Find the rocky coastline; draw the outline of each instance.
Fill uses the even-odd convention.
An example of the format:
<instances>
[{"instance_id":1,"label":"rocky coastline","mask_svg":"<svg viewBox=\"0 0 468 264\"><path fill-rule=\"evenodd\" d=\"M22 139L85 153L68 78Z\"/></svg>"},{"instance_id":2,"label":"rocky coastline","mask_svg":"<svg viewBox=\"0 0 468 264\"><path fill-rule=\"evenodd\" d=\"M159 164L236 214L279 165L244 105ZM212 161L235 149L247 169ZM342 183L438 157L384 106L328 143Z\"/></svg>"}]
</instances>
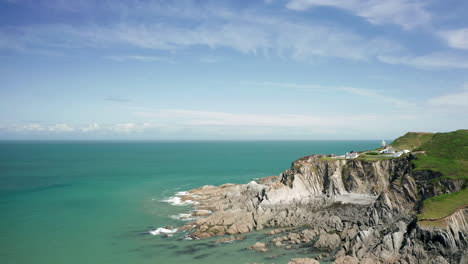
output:
<instances>
[{"instance_id":1,"label":"rocky coastline","mask_svg":"<svg viewBox=\"0 0 468 264\"><path fill-rule=\"evenodd\" d=\"M464 187L464 181L444 179L435 183L431 180L437 177L433 172L412 170L412 155L398 158L367 161L355 159L346 160L338 159L334 160L322 155L313 155L298 159L292 163L291 168L280 175L263 178L244 184L226 184L219 186L205 186L191 190L179 197L184 201L193 201L193 214L197 219L179 228L180 231L188 231L191 238L202 239L217 237L222 241L232 241L242 239L241 235L256 230L272 228L266 235L271 236L270 242L253 244L250 248L261 253L273 247L290 247L294 245L307 245L327 252L313 258L292 259L289 263L318 263L318 259L341 263L468 263L468 207L462 207L448 217L439 220L444 224L436 226L421 225L416 216L423 199L444 193L459 191Z\"/></svg>"}]
</instances>

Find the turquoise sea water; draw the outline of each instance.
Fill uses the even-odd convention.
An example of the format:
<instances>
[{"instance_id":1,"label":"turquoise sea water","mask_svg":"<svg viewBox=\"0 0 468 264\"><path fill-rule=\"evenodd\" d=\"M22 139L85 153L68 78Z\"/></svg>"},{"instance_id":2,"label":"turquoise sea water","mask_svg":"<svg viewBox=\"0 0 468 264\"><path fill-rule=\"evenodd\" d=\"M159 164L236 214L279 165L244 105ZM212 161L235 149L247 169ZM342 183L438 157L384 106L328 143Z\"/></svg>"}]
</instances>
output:
<instances>
[{"instance_id":1,"label":"turquoise sea water","mask_svg":"<svg viewBox=\"0 0 468 264\"><path fill-rule=\"evenodd\" d=\"M300 157L312 154L343 153L350 150L373 149L379 145L379 140L369 141L327 141L201 142L182 141L178 142L1 142L0 148L0 264L100 263L241 263L259 262L266 263L287 263L288 259L314 253L310 246L288 251L279 249L263 254L244 249L264 237L259 233L250 235L246 240L229 244L218 244L211 241L185 241L182 234L171 237L153 236L145 233L150 229L170 225L182 225L182 221L170 217L190 210L190 206L175 206L163 201L178 192L208 184L245 183L254 178L276 175L289 168L292 161Z\"/></svg>"}]
</instances>

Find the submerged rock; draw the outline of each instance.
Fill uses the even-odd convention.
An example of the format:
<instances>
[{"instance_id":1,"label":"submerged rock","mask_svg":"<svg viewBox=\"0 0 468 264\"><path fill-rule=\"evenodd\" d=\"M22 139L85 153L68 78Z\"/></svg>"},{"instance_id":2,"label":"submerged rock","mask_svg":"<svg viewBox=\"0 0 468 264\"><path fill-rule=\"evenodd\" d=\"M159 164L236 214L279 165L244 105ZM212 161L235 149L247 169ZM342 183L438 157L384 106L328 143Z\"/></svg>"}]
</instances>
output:
<instances>
[{"instance_id":1,"label":"submerged rock","mask_svg":"<svg viewBox=\"0 0 468 264\"><path fill-rule=\"evenodd\" d=\"M310 258L294 258L289 261L288 264L320 264L317 260Z\"/></svg>"},{"instance_id":2,"label":"submerged rock","mask_svg":"<svg viewBox=\"0 0 468 264\"><path fill-rule=\"evenodd\" d=\"M266 248L266 244L261 242L256 242L255 244L249 247L249 249L256 250L254 251L261 252L266 252L269 250Z\"/></svg>"}]
</instances>

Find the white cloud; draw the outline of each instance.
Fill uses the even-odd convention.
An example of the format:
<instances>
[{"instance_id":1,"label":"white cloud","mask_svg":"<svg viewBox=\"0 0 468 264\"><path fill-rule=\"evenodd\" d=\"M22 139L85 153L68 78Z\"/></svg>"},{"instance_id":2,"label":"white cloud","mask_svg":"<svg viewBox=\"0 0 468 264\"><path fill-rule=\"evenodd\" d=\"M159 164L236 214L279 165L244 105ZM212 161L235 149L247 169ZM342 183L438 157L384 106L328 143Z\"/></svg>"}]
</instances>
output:
<instances>
[{"instance_id":1,"label":"white cloud","mask_svg":"<svg viewBox=\"0 0 468 264\"><path fill-rule=\"evenodd\" d=\"M468 68L468 59L467 55L444 52L437 52L419 56L378 56L377 58L382 62L390 64L399 64L406 65L419 68L459 68L464 69Z\"/></svg>"},{"instance_id":2,"label":"white cloud","mask_svg":"<svg viewBox=\"0 0 468 264\"><path fill-rule=\"evenodd\" d=\"M134 123L131 122L127 123L120 123L111 125L106 129L108 129L113 132L122 133L144 132L146 129L151 128L152 124L147 122L143 123Z\"/></svg>"},{"instance_id":3,"label":"white cloud","mask_svg":"<svg viewBox=\"0 0 468 264\"><path fill-rule=\"evenodd\" d=\"M63 123L58 123L60 124L55 124L50 126L49 125L47 129L52 132L71 132L75 130L75 128L70 125Z\"/></svg>"},{"instance_id":4,"label":"white cloud","mask_svg":"<svg viewBox=\"0 0 468 264\"><path fill-rule=\"evenodd\" d=\"M424 8L424 2L412 0L393 0L389 1L381 0L301 0L291 0L286 4L287 8L294 10L304 10L319 6L328 6L346 10L356 15L364 18L369 22L373 24L396 24L401 26L405 29L409 29L426 24L430 21L431 15Z\"/></svg>"},{"instance_id":5,"label":"white cloud","mask_svg":"<svg viewBox=\"0 0 468 264\"><path fill-rule=\"evenodd\" d=\"M102 127L97 123L93 123L91 124L90 124L86 126L82 127L79 129L80 131L85 133L90 132L97 131Z\"/></svg>"},{"instance_id":6,"label":"white cloud","mask_svg":"<svg viewBox=\"0 0 468 264\"><path fill-rule=\"evenodd\" d=\"M64 123L51 124L47 125L47 124L32 123L28 123L26 124L9 124L11 125L6 124L2 126L3 131L4 130L18 132L42 132L63 133L71 132L75 131L75 130L74 126Z\"/></svg>"},{"instance_id":7,"label":"white cloud","mask_svg":"<svg viewBox=\"0 0 468 264\"><path fill-rule=\"evenodd\" d=\"M443 31L439 32L439 36L445 41L446 41L449 46L453 48L462 49L468 49L468 28L464 28L460 29Z\"/></svg>"},{"instance_id":8,"label":"white cloud","mask_svg":"<svg viewBox=\"0 0 468 264\"><path fill-rule=\"evenodd\" d=\"M49 130L40 124L26 124L24 125L17 125L12 127L13 130L16 131L42 131Z\"/></svg>"}]
</instances>

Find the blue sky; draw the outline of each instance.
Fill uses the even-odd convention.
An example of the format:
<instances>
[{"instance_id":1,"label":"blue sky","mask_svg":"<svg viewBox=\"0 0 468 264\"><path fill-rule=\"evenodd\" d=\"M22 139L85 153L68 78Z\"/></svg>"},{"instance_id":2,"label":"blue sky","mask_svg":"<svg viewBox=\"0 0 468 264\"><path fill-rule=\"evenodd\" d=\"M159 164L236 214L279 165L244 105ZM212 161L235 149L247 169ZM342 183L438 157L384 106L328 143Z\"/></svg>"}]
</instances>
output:
<instances>
[{"instance_id":1,"label":"blue sky","mask_svg":"<svg viewBox=\"0 0 468 264\"><path fill-rule=\"evenodd\" d=\"M448 131L465 128L468 123L468 4L464 1L406 0L348 0L191 1L29 0L0 0L0 139L216 139L392 139L408 131Z\"/></svg>"}]
</instances>

